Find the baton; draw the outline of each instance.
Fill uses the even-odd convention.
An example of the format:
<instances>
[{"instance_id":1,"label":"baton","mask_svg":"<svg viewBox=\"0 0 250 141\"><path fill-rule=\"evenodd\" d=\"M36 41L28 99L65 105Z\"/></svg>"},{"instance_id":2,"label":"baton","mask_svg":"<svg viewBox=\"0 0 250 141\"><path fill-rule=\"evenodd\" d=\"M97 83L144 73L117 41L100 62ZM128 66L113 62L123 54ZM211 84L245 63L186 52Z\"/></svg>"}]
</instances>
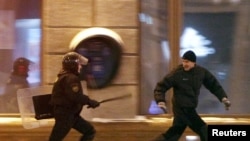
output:
<instances>
[{"instance_id":1,"label":"baton","mask_svg":"<svg viewBox=\"0 0 250 141\"><path fill-rule=\"evenodd\" d=\"M132 96L131 94L127 94L125 95L124 95L116 97L106 99L99 101L100 105L102 103L110 102L113 101L120 100L128 98Z\"/></svg>"}]
</instances>

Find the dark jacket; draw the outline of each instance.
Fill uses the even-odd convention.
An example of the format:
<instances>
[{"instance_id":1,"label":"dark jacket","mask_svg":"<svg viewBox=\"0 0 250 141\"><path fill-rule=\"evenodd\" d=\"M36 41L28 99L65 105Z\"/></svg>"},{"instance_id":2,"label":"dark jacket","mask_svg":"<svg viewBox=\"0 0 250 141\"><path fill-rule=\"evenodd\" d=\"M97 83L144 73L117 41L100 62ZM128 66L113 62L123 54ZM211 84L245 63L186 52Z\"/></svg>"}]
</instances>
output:
<instances>
[{"instance_id":1,"label":"dark jacket","mask_svg":"<svg viewBox=\"0 0 250 141\"><path fill-rule=\"evenodd\" d=\"M70 72L64 71L63 71L58 74L58 78L56 82L54 84L52 91L52 97L50 102L55 108L55 115L58 111L59 113L61 112L68 113L79 114L79 113L84 105L88 105L90 98L86 95L84 95L82 90L81 81L78 75Z\"/></svg>"},{"instance_id":2,"label":"dark jacket","mask_svg":"<svg viewBox=\"0 0 250 141\"><path fill-rule=\"evenodd\" d=\"M197 65L189 71L185 71L182 66L183 65L180 65L176 68L172 71L172 72L165 76L162 80L158 82L154 90L154 97L157 103L162 101L165 102L165 92L171 88L173 88L173 97L172 101L174 106L196 108L198 104L198 97L200 93L200 89L203 84L212 94L213 94L221 101L223 97L227 97L227 96L221 85L219 83L217 79L206 69L198 65Z\"/></svg>"}]
</instances>

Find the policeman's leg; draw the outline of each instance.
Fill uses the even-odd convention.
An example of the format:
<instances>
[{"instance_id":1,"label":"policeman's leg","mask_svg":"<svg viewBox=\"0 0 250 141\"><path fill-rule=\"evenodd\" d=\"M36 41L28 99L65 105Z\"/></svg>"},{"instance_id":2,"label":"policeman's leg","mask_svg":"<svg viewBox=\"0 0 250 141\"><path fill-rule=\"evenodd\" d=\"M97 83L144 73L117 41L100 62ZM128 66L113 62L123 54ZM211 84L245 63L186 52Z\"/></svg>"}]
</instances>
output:
<instances>
[{"instance_id":1,"label":"policeman's leg","mask_svg":"<svg viewBox=\"0 0 250 141\"><path fill-rule=\"evenodd\" d=\"M52 130L51 134L49 138L49 141L62 141L69 132L71 128L71 125L70 120L65 120L61 118L57 118L57 121L56 119L55 124Z\"/></svg>"},{"instance_id":2,"label":"policeman's leg","mask_svg":"<svg viewBox=\"0 0 250 141\"><path fill-rule=\"evenodd\" d=\"M92 141L94 139L96 132L95 128L94 128L92 124L80 117L78 117L73 127L75 129L81 133L83 134L83 135L80 140L81 141Z\"/></svg>"}]
</instances>

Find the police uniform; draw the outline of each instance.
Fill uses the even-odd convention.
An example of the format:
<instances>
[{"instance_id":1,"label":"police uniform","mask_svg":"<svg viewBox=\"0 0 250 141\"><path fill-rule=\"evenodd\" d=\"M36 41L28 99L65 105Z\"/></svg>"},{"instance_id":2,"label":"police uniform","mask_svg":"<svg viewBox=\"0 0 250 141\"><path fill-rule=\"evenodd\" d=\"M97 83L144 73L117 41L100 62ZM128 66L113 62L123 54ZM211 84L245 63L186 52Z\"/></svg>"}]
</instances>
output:
<instances>
[{"instance_id":1,"label":"police uniform","mask_svg":"<svg viewBox=\"0 0 250 141\"><path fill-rule=\"evenodd\" d=\"M18 89L27 88L29 87L29 84L26 78L28 77L24 76L11 75L7 82L5 89L4 96L3 94L2 98L4 105L4 110L3 108L1 112L8 113L19 113L18 103L17 100L17 96L16 94Z\"/></svg>"},{"instance_id":2,"label":"police uniform","mask_svg":"<svg viewBox=\"0 0 250 141\"><path fill-rule=\"evenodd\" d=\"M82 89L81 85L81 81L79 75L76 71L71 71L61 70L63 71L59 72L57 81L54 84L52 91L52 97L50 102L54 109L53 112L55 120L55 124L53 128L50 136L49 141L62 141L69 132L71 128L72 128L78 131L83 134L80 140L81 141L92 141L96 132L96 131L92 125L86 120L80 116L80 113L84 105L88 105L93 108L95 108L99 106L99 102L96 101L91 99L86 95L84 95Z\"/></svg>"},{"instance_id":3,"label":"police uniform","mask_svg":"<svg viewBox=\"0 0 250 141\"><path fill-rule=\"evenodd\" d=\"M3 104L2 109L1 107L1 112L8 113L18 113L19 111L18 106L17 97L16 93L18 89L24 88L28 88L29 87L29 83L27 79L28 77L29 66L31 62L31 61L23 57L20 57L15 60L13 64L13 69L9 78L6 84L6 86L4 90L4 94L1 97L1 101L0 103Z\"/></svg>"}]
</instances>

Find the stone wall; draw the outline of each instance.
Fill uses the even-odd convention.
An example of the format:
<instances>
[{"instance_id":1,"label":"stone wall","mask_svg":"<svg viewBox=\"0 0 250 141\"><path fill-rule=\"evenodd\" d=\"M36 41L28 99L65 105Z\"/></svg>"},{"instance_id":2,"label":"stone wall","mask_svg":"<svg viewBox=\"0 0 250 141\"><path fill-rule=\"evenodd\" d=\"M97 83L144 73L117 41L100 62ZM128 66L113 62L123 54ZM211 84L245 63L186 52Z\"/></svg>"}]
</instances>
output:
<instances>
[{"instance_id":1,"label":"stone wall","mask_svg":"<svg viewBox=\"0 0 250 141\"><path fill-rule=\"evenodd\" d=\"M93 27L102 27L110 29L120 35L124 43L124 47L122 49L122 57L120 67L117 74L111 83L111 84L104 88L100 89L88 89L87 94L92 98L100 100L129 93L133 96L125 100L117 101L103 104L98 109L92 110L84 110L89 118L95 117L112 118L123 118L134 117L137 113L139 90L139 62L138 29L139 31L138 22L138 0L60 0L44 0L42 8L42 64L42 80L43 85L51 85L56 78L56 76L61 67L61 58L69 49L69 45L74 36L79 32L85 29Z\"/></svg>"}]
</instances>

